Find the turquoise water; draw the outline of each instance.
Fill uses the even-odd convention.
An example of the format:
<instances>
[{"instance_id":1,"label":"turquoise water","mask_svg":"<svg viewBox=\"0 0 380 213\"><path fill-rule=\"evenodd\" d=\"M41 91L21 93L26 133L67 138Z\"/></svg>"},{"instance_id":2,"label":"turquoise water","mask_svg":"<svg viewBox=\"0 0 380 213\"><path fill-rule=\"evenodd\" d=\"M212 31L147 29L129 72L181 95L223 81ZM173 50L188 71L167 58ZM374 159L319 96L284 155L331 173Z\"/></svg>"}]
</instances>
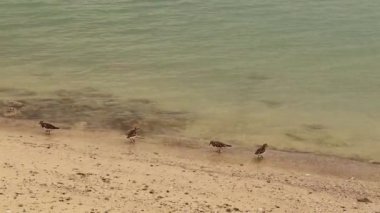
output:
<instances>
[{"instance_id":1,"label":"turquoise water","mask_svg":"<svg viewBox=\"0 0 380 213\"><path fill-rule=\"evenodd\" d=\"M380 4L379 0L281 1L250 0L232 1L167 0L85 1L1 0L0 5L0 94L3 99L28 99L38 97L57 97L57 90L78 91L100 91L104 96L97 96L90 93L80 97L81 101L87 98L93 103L97 103L106 96L111 96L118 101L120 118L123 104L128 105L128 110L135 112L132 108L137 107L138 115L147 113L156 123L178 125L175 131L178 135L203 139L219 139L244 146L266 142L277 148L318 152L345 156L379 160L380 152ZM154 104L147 106L129 104L131 99ZM83 111L85 118L75 118L85 120L98 115ZM21 95L13 90L30 92ZM169 115L176 115L173 124ZM38 115L29 117L38 120ZM161 111L167 112L163 117Z\"/></svg>"}]
</instances>

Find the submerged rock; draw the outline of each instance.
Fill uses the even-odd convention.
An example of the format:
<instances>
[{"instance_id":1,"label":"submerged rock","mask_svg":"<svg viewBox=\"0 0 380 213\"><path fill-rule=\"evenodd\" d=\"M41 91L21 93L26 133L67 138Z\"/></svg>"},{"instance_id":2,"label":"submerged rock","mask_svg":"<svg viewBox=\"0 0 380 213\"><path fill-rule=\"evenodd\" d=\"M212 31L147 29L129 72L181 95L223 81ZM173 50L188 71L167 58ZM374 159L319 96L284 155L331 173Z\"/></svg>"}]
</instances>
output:
<instances>
[{"instance_id":1,"label":"submerged rock","mask_svg":"<svg viewBox=\"0 0 380 213\"><path fill-rule=\"evenodd\" d=\"M21 114L19 110L15 108L11 107L8 107L3 113L3 117L5 117L10 118L19 116Z\"/></svg>"},{"instance_id":2,"label":"submerged rock","mask_svg":"<svg viewBox=\"0 0 380 213\"><path fill-rule=\"evenodd\" d=\"M37 98L19 99L16 101L6 101L0 100L0 105L4 113L0 116L7 117L11 117L23 119L42 120L51 120L81 129L88 128L107 128L125 131L137 126L142 129L141 133L163 133L177 131L185 127L189 120L188 113L160 109L153 101L146 99L135 99L124 101L119 100L115 98L110 94L102 93L92 89L87 89L83 91L79 90L61 90L54 92L52 98ZM7 110L12 108L16 110Z\"/></svg>"},{"instance_id":3,"label":"submerged rock","mask_svg":"<svg viewBox=\"0 0 380 213\"><path fill-rule=\"evenodd\" d=\"M3 103L4 105L9 107L20 108L24 106L24 103L19 101L10 100L7 100L3 101Z\"/></svg>"},{"instance_id":4,"label":"submerged rock","mask_svg":"<svg viewBox=\"0 0 380 213\"><path fill-rule=\"evenodd\" d=\"M30 90L14 88L2 87L0 87L0 93L5 95L14 96L26 97L27 96L32 96L36 95L36 92L30 91Z\"/></svg>"}]
</instances>

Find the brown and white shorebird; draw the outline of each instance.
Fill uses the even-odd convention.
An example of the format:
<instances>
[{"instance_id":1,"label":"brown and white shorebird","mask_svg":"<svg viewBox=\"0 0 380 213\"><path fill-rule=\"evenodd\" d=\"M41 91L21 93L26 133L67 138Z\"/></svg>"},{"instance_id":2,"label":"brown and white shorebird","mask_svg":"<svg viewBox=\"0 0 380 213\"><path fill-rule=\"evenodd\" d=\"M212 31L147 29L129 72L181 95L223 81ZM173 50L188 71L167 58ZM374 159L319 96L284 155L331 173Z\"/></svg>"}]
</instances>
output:
<instances>
[{"instance_id":1,"label":"brown and white shorebird","mask_svg":"<svg viewBox=\"0 0 380 213\"><path fill-rule=\"evenodd\" d=\"M126 134L127 139L129 139L131 143L135 143L135 139L137 136L137 132L138 128L136 127L132 128L134 129L129 130Z\"/></svg>"},{"instance_id":2,"label":"brown and white shorebird","mask_svg":"<svg viewBox=\"0 0 380 213\"><path fill-rule=\"evenodd\" d=\"M53 125L49 123L43 122L45 121L40 121L39 123L44 130L45 128L45 133L49 135L50 135L51 131L55 129L60 129L60 128Z\"/></svg>"},{"instance_id":3,"label":"brown and white shorebird","mask_svg":"<svg viewBox=\"0 0 380 213\"><path fill-rule=\"evenodd\" d=\"M209 145L210 145L217 148L217 152L220 153L222 148L227 147L231 147L231 145L226 144L219 141L212 141L214 140L210 141Z\"/></svg>"},{"instance_id":4,"label":"brown and white shorebird","mask_svg":"<svg viewBox=\"0 0 380 213\"><path fill-rule=\"evenodd\" d=\"M264 144L257 149L255 153L255 156L256 154L258 159L262 159L263 157L262 153L263 154L266 150L267 145L268 146L266 143Z\"/></svg>"}]
</instances>

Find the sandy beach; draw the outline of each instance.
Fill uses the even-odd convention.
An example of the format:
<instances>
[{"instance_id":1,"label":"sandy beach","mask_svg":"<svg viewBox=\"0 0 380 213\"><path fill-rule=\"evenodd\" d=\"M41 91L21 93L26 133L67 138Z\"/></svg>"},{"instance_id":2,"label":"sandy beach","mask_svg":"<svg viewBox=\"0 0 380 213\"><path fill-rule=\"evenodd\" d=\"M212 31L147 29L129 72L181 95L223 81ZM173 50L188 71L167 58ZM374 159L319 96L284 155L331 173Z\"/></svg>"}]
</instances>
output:
<instances>
[{"instance_id":1,"label":"sandy beach","mask_svg":"<svg viewBox=\"0 0 380 213\"><path fill-rule=\"evenodd\" d=\"M0 213L78 213L199 213L245 212L254 213L380 213L380 9L380 0L278 1L184 0L174 1L120 0L96 1L0 0ZM129 141L125 134L138 127L136 143ZM256 158L255 150L268 143L263 159ZM218 141L230 145L217 153ZM53 129L50 136L43 128Z\"/></svg>"},{"instance_id":2,"label":"sandy beach","mask_svg":"<svg viewBox=\"0 0 380 213\"><path fill-rule=\"evenodd\" d=\"M140 138L136 144L129 144L122 133L109 131L85 131L78 129L65 129L53 132L51 136L45 135L36 122L1 119L0 137L0 212L367 212L380 212L380 165L339 158L303 153L294 153L269 150L263 161L258 161L253 158L252 151L242 147L233 147L218 154L205 142L205 146L196 146L188 139L176 139L160 136Z\"/></svg>"}]
</instances>

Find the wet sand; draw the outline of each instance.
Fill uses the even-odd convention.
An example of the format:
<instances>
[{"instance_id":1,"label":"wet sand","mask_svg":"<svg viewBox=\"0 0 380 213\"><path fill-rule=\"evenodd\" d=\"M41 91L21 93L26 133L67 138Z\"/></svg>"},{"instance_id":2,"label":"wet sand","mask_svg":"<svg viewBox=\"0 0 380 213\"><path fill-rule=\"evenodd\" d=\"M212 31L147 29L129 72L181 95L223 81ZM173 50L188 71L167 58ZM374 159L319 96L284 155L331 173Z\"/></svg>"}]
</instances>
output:
<instances>
[{"instance_id":1,"label":"wet sand","mask_svg":"<svg viewBox=\"0 0 380 213\"><path fill-rule=\"evenodd\" d=\"M1 119L0 142L0 212L194 212L380 212L380 165L339 158L302 153L284 152L269 150L262 161L255 160L252 156L252 151L241 147L234 147L218 154L205 142L203 147L187 139L160 136L140 138L134 145L128 143L120 132L104 131L86 131L75 129L54 131L51 136L46 136L36 123L28 121ZM358 202L363 198L368 198L370 202Z\"/></svg>"}]
</instances>

